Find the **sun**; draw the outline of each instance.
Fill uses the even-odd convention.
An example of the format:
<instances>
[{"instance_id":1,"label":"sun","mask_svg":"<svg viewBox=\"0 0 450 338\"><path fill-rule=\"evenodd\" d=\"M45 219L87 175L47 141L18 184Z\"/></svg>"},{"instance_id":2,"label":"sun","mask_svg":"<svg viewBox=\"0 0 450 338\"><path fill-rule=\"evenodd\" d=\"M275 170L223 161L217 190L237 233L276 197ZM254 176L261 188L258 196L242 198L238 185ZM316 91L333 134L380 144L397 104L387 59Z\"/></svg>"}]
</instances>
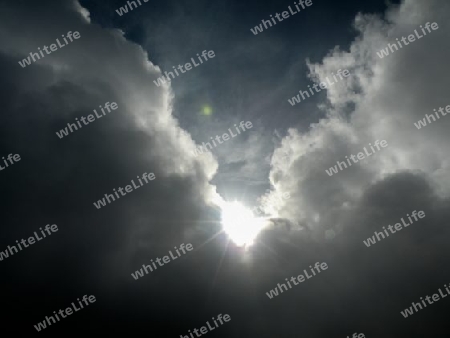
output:
<instances>
[{"instance_id":1,"label":"sun","mask_svg":"<svg viewBox=\"0 0 450 338\"><path fill-rule=\"evenodd\" d=\"M257 236L267 223L266 219L254 217L253 212L238 202L226 202L221 206L222 212L221 221L224 231L237 246L243 246L247 247L252 245Z\"/></svg>"}]
</instances>

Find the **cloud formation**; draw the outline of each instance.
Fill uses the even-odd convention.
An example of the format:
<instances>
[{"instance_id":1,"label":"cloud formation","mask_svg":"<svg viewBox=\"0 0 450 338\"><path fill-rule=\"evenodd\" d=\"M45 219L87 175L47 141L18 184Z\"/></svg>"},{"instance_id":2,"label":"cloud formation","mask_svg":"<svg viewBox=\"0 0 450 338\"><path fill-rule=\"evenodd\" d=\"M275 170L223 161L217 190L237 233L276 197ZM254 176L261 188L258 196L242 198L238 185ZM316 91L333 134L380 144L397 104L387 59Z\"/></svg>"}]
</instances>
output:
<instances>
[{"instance_id":1,"label":"cloud formation","mask_svg":"<svg viewBox=\"0 0 450 338\"><path fill-rule=\"evenodd\" d=\"M324 108L328 115L303 133L292 128L272 157L271 182L283 191L290 191L298 198L289 200L286 206L280 206L288 217L295 219L306 217L310 223L315 213L326 214L329 207L345 209L360 198L368 186L388 176L407 171L427 176L442 196L448 196L449 186L445 184L449 169L449 150L440 146L448 141L448 128L450 121L443 118L434 126L436 130L418 131L412 123L422 118L425 113L432 114L434 108L448 105L445 94L447 84L445 60L448 56L447 49L442 47L446 44L449 32L444 25L449 7L438 1L431 1L426 4L408 0L400 6L391 7L383 17L359 14L354 21L360 36L352 43L349 52L335 48L320 64L309 63L311 77L320 81L339 69L350 68L352 76L342 85L331 86L327 91L328 104ZM389 147L385 150L333 177L327 177L324 171L337 162L377 140L388 140ZM395 42L395 38L409 34L420 25L427 22L441 23L441 29L408 46L384 59L380 59L375 52L390 43ZM284 154L289 154L287 161Z\"/></svg>"},{"instance_id":2,"label":"cloud formation","mask_svg":"<svg viewBox=\"0 0 450 338\"><path fill-rule=\"evenodd\" d=\"M174 93L170 86L155 87L154 82L162 73L142 47L125 39L123 31L101 27L91 19L90 12L75 1L41 3L21 1L0 4L0 97L3 112L0 118L0 154L19 153L22 160L1 174L3 225L0 249L49 223L58 224L58 235L1 262L5 309L5 332L29 334L34 323L83 294L94 294L97 300L89 310L51 328L47 332L80 334L88 329L101 335L163 332L163 336L176 336L220 313L228 313L234 320L216 332L217 337L251 337L344 336L356 331L374 337L419 337L442 334L444 329L445 301L417 315L418 322L405 321L399 314L410 302L449 281L447 243L449 152L447 148L449 122L445 118L419 131L412 124L438 106L446 106L449 30L446 26L450 5L441 0L409 0L388 10L384 17L359 14L354 21L358 36L348 51L335 48L319 63L307 62L312 77L319 81L338 69L349 69L352 76L327 90L328 103L321 105L326 116L306 130L291 127L272 156L269 176L274 192L261 202L275 217L275 225L262 233L257 244L246 255L228 243L222 234L208 242L220 229L220 215L213 202L221 199L210 182L218 169L218 161L209 154L193 157L194 143L190 135L173 116ZM427 216L421 223L367 249L362 241L412 210L424 210ZM429 21L439 22L440 30L384 59L377 58L376 52L394 39ZM328 271L270 302L265 293L285 278L296 275L317 261L328 263ZM195 251L142 279L134 280L130 275L144 264L183 243L192 243ZM145 172L155 172L156 180L99 211L91 202ZM324 170L376 139L388 141L390 147L330 178ZM117 102L119 110L61 140L55 131L106 102ZM70 30L80 32L81 39L23 69L17 61ZM248 149L228 155L226 165L238 167L239 175L260 175L263 170L247 160L258 157ZM251 148L263 153L262 126L246 139ZM278 198L288 192L290 199Z\"/></svg>"}]
</instances>

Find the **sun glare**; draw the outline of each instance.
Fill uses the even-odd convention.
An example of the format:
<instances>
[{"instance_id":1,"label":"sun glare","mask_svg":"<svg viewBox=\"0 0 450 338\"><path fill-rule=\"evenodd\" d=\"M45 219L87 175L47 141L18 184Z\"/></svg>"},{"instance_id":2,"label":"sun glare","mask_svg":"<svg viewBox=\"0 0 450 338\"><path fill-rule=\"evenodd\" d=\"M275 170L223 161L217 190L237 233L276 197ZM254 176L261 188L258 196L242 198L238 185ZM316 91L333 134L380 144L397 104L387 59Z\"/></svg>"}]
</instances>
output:
<instances>
[{"instance_id":1,"label":"sun glare","mask_svg":"<svg viewBox=\"0 0 450 338\"><path fill-rule=\"evenodd\" d=\"M248 246L252 245L259 232L263 229L266 222L264 219L255 217L252 211L248 209L238 202L227 202L222 205L222 220L221 220L224 231L237 246Z\"/></svg>"}]
</instances>

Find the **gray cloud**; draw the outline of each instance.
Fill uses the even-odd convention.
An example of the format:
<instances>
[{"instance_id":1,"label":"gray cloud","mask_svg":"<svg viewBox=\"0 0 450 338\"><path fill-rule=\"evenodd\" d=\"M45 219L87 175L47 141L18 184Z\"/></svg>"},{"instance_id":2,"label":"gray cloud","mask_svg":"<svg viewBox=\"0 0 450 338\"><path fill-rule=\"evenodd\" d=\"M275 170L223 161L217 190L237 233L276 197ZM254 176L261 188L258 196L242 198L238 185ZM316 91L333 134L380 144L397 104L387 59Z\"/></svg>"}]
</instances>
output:
<instances>
[{"instance_id":1,"label":"gray cloud","mask_svg":"<svg viewBox=\"0 0 450 338\"><path fill-rule=\"evenodd\" d=\"M1 173L3 217L1 249L48 223L56 223L61 230L51 238L1 262L6 309L4 332L30 332L34 323L85 293L97 295L98 303L87 312L48 329L56 334L90 332L123 334L161 332L165 336L178 336L219 313L230 313L232 321L214 334L219 337L250 337L345 336L357 331L373 337L420 337L444 333L445 300L414 316L416 321L404 320L398 313L411 303L448 282L449 276L445 269L448 208L448 151L446 147L448 122L444 119L419 131L412 124L435 107L449 104L445 100L448 47L448 4L435 0L424 3L411 0L389 10L384 17L359 14L354 22L360 34L347 51L335 48L320 63L308 62L309 71L322 79L337 68L350 68L352 75L346 85L332 87L327 93L328 102L321 106L324 118L307 128L291 126L284 137L282 128L251 120L255 126L240 142L217 150L217 161L212 155L192 156L194 144L188 126L174 117L175 87L156 87L153 82L162 73L142 47L125 39L123 31L98 26L90 13L75 2L50 1L44 5L19 1L0 6L0 53L2 114L0 118L0 154L19 153L23 160ZM250 175L252 183L264 178L265 168L257 164L268 162L274 146L269 177L275 198L288 191L291 198L271 206L278 216L247 253L235 247L223 233L209 241L220 229L220 214L213 202L219 198L212 183L220 164L226 166L225 178L238 183ZM438 21L441 29L384 59L377 59L376 52L397 36L404 35L426 21ZM129 274L182 242L194 243L195 252L135 282ZM425 210L426 219L368 249L361 241L413 210ZM324 170L376 139L388 139L389 147L361 163L329 177ZM106 101L117 101L119 110L61 140L54 133ZM97 211L91 203L144 172L154 172L157 180ZM16 62L70 30L79 30L81 39L23 69ZM327 262L330 269L271 300L264 294L288 277L297 275L314 262ZM212 136L228 128L238 114L217 119L216 130L200 128L199 135ZM235 104L252 116L267 102L255 100L255 105ZM277 89L289 97L284 85ZM241 44L229 53L239 53Z\"/></svg>"}]
</instances>

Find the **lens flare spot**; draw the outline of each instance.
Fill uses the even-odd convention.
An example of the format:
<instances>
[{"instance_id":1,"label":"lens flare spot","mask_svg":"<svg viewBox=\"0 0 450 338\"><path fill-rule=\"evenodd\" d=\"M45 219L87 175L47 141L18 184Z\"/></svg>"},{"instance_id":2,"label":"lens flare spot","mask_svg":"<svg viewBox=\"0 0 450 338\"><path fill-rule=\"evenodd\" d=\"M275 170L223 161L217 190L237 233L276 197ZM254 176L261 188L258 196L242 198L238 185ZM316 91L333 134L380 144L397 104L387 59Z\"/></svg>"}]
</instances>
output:
<instances>
[{"instance_id":1,"label":"lens flare spot","mask_svg":"<svg viewBox=\"0 0 450 338\"><path fill-rule=\"evenodd\" d=\"M210 116L212 113L212 107L211 107L207 105L203 106L202 110L202 114L206 116Z\"/></svg>"}]
</instances>

